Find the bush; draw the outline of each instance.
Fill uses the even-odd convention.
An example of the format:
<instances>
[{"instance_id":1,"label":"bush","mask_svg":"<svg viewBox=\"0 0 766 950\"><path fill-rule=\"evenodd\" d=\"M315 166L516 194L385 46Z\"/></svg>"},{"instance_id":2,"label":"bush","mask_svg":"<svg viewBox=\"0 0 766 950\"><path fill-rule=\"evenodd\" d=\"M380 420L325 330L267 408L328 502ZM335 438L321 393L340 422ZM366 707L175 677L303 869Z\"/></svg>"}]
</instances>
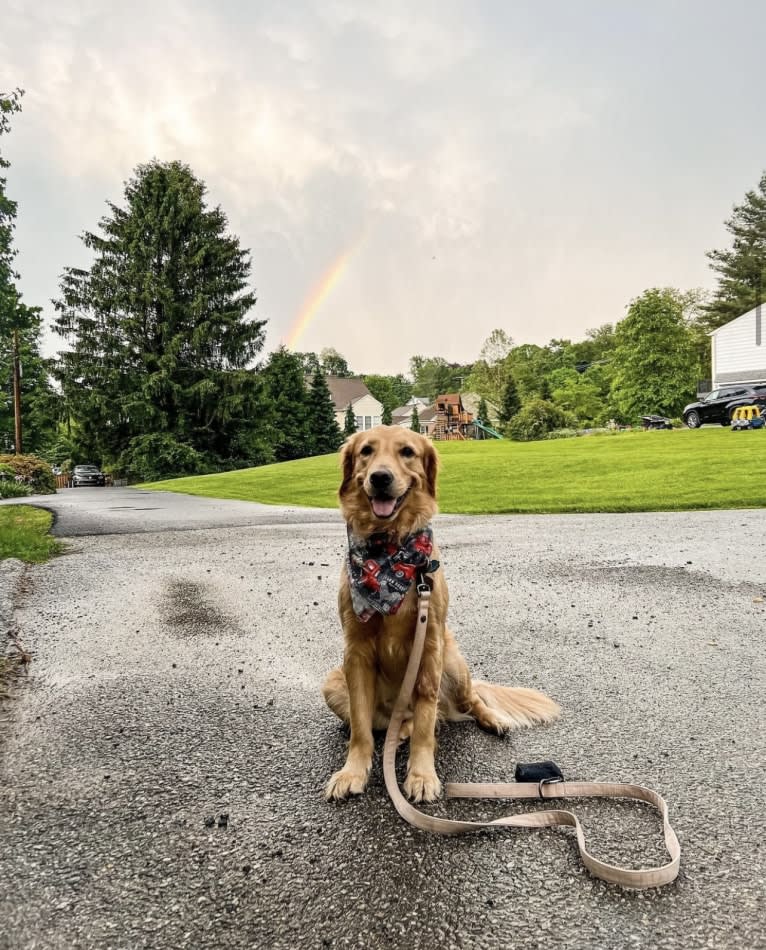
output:
<instances>
[{"instance_id":1,"label":"bush","mask_svg":"<svg viewBox=\"0 0 766 950\"><path fill-rule=\"evenodd\" d=\"M128 447L120 456L115 468L131 481L154 481L176 476L203 474L210 472L212 467L208 459L190 445L177 441L172 435L156 433L132 438Z\"/></svg>"},{"instance_id":2,"label":"bush","mask_svg":"<svg viewBox=\"0 0 766 950\"><path fill-rule=\"evenodd\" d=\"M526 403L522 408L510 421L506 427L506 432L510 438L516 441L531 441L545 439L550 431L572 427L576 423L570 413L560 409L549 401L541 399L533 399Z\"/></svg>"},{"instance_id":3,"label":"bush","mask_svg":"<svg viewBox=\"0 0 766 950\"><path fill-rule=\"evenodd\" d=\"M573 438L586 434L581 430L570 428L562 428L550 431L547 436L547 439L552 440L558 439Z\"/></svg>"},{"instance_id":4,"label":"bush","mask_svg":"<svg viewBox=\"0 0 766 950\"><path fill-rule=\"evenodd\" d=\"M0 465L4 470L9 468L14 480L17 476L22 483L30 490L26 493L41 494L51 494L56 492L56 482L48 463L33 455L0 455ZM17 494L5 497L19 497Z\"/></svg>"},{"instance_id":5,"label":"bush","mask_svg":"<svg viewBox=\"0 0 766 950\"><path fill-rule=\"evenodd\" d=\"M7 477L0 473L0 499L9 498L28 497L31 493L29 487L22 483L17 483L13 477Z\"/></svg>"}]
</instances>

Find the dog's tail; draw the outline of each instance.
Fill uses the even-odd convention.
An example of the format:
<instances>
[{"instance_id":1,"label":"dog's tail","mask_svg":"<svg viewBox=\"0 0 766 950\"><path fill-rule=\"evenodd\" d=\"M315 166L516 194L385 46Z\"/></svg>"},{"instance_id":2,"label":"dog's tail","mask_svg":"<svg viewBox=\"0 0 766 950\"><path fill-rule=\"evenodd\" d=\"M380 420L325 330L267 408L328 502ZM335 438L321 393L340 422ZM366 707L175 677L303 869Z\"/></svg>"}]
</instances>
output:
<instances>
[{"instance_id":1,"label":"dog's tail","mask_svg":"<svg viewBox=\"0 0 766 950\"><path fill-rule=\"evenodd\" d=\"M557 703L540 692L531 688L501 686L481 681L474 681L473 686L481 701L496 715L492 717L501 720L505 729L510 729L550 722L558 718L561 710ZM481 716L475 717L481 721Z\"/></svg>"}]
</instances>

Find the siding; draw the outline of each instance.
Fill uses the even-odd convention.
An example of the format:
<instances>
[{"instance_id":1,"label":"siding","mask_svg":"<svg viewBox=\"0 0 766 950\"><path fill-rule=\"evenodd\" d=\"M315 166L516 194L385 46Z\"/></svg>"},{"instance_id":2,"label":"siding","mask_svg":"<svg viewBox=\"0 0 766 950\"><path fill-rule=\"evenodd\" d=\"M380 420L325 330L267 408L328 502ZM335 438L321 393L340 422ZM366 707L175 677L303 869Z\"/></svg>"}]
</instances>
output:
<instances>
[{"instance_id":1,"label":"siding","mask_svg":"<svg viewBox=\"0 0 766 950\"><path fill-rule=\"evenodd\" d=\"M766 308L756 308L716 330L712 335L712 362L714 374L713 384L714 388L726 383L737 382L766 382L766 348L762 323L765 316L761 311Z\"/></svg>"},{"instance_id":2,"label":"siding","mask_svg":"<svg viewBox=\"0 0 766 950\"><path fill-rule=\"evenodd\" d=\"M361 428L370 428L380 424L383 408L381 403L370 394L366 394L353 402L352 407L356 417L360 417L364 420ZM342 431L345 424L345 409L341 412L336 412L336 419ZM370 425L365 425L366 419L370 419Z\"/></svg>"}]
</instances>

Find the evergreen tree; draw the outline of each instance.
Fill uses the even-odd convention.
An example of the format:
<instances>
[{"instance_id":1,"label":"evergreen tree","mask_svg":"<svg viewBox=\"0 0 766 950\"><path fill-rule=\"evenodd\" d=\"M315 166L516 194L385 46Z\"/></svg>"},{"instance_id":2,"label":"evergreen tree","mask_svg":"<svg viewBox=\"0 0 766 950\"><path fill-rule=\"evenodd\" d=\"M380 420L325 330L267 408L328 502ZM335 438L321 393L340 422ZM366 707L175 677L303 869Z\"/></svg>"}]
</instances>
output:
<instances>
[{"instance_id":1,"label":"evergreen tree","mask_svg":"<svg viewBox=\"0 0 766 950\"><path fill-rule=\"evenodd\" d=\"M205 185L181 162L154 162L139 166L124 188L125 206L109 203L110 214L100 220L101 234L86 232L81 239L95 257L89 269L67 268L62 279L55 329L72 347L60 357L57 372L80 439L86 440L92 459L109 462L122 454L144 457L149 440L167 452L169 475L178 458L186 465L256 464L270 459L265 437L268 421L261 377L249 367L264 344L264 322L246 318L256 299L249 287L250 256L227 231L227 219L220 208L207 208Z\"/></svg>"},{"instance_id":2,"label":"evergreen tree","mask_svg":"<svg viewBox=\"0 0 766 950\"><path fill-rule=\"evenodd\" d=\"M521 407L521 402L516 384L512 375L508 375L506 381L501 405L499 415L499 421L504 425L508 424L513 417L517 414Z\"/></svg>"},{"instance_id":3,"label":"evergreen tree","mask_svg":"<svg viewBox=\"0 0 766 950\"><path fill-rule=\"evenodd\" d=\"M15 249L12 241L18 205L6 194L6 178L0 174L0 452L16 451L41 452L55 435L58 399L50 384L46 362L41 358L39 346L41 327L40 308L25 306L16 287L18 276L14 268ZM11 116L21 111L22 90L17 89L9 94L0 93L0 136L9 133ZM14 394L15 363L19 366L20 419L21 445L17 445ZM9 167L9 162L0 155L0 172Z\"/></svg>"},{"instance_id":4,"label":"evergreen tree","mask_svg":"<svg viewBox=\"0 0 766 950\"><path fill-rule=\"evenodd\" d=\"M326 379L322 372L319 368L314 375L308 398L308 404L310 431L312 442L312 455L322 455L336 452L343 440L342 434L335 415L335 409Z\"/></svg>"},{"instance_id":5,"label":"evergreen tree","mask_svg":"<svg viewBox=\"0 0 766 950\"><path fill-rule=\"evenodd\" d=\"M277 461L283 461L302 458L313 454L313 441L311 417L310 396L306 383L301 360L283 346L271 354L264 370L266 389L271 403L273 423L270 441L273 447L274 456Z\"/></svg>"},{"instance_id":6,"label":"evergreen tree","mask_svg":"<svg viewBox=\"0 0 766 950\"><path fill-rule=\"evenodd\" d=\"M40 308L28 308L18 300L12 315L15 326L20 328L18 334L21 373L20 388L23 425L22 429L23 449L26 454L41 454L55 442L61 406L60 398L51 385L48 370L48 362L40 356L41 319ZM15 419L13 393L14 334L3 331L0 336L0 453L15 449Z\"/></svg>"},{"instance_id":7,"label":"evergreen tree","mask_svg":"<svg viewBox=\"0 0 766 950\"><path fill-rule=\"evenodd\" d=\"M356 432L356 420L353 408L350 403L346 411L344 425L343 435L347 438Z\"/></svg>"},{"instance_id":8,"label":"evergreen tree","mask_svg":"<svg viewBox=\"0 0 766 950\"><path fill-rule=\"evenodd\" d=\"M388 406L384 405L382 414L381 421L383 425L392 425L392 409Z\"/></svg>"},{"instance_id":9,"label":"evergreen tree","mask_svg":"<svg viewBox=\"0 0 766 950\"><path fill-rule=\"evenodd\" d=\"M486 401L482 395L477 410L477 417L479 421L486 425L490 425L489 418L489 412Z\"/></svg>"},{"instance_id":10,"label":"evergreen tree","mask_svg":"<svg viewBox=\"0 0 766 950\"><path fill-rule=\"evenodd\" d=\"M766 173L764 171L756 189L747 192L743 203L734 207L732 216L725 224L733 239L731 248L726 250L714 250L708 253L712 268L719 276L719 284L712 300L705 308L701 319L705 329L712 330L749 311L766 299Z\"/></svg>"},{"instance_id":11,"label":"evergreen tree","mask_svg":"<svg viewBox=\"0 0 766 950\"><path fill-rule=\"evenodd\" d=\"M420 432L420 426L418 410L416 405L413 405L412 415L411 416L410 429L415 432Z\"/></svg>"},{"instance_id":12,"label":"evergreen tree","mask_svg":"<svg viewBox=\"0 0 766 950\"><path fill-rule=\"evenodd\" d=\"M673 416L679 415L695 389L698 369L694 338L685 320L683 295L671 288L647 290L631 303L628 314L616 327L615 373L613 378L611 395L615 406L625 421L632 422L644 413L657 413Z\"/></svg>"}]
</instances>

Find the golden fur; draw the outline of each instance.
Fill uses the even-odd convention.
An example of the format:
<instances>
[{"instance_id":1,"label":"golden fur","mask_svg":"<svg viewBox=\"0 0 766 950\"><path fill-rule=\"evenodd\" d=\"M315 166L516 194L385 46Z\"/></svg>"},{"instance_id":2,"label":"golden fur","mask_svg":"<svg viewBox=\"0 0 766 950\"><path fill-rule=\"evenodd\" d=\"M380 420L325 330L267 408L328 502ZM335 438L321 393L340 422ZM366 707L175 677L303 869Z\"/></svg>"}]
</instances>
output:
<instances>
[{"instance_id":1,"label":"golden fur","mask_svg":"<svg viewBox=\"0 0 766 950\"><path fill-rule=\"evenodd\" d=\"M404 790L413 801L434 801L442 790L434 767L437 720L475 719L481 727L501 735L513 728L554 720L560 711L556 703L535 690L474 682L453 635L446 625L449 594L442 568L431 575L433 586L425 645L409 718L402 728L402 738L410 738L410 755ZM345 642L343 666L330 672L322 690L329 708L351 728L346 764L329 779L325 792L327 799L341 799L364 792L373 757L373 729L385 729L406 668L414 632L417 597L414 583L397 613L391 617L376 614L363 624L352 608L347 570L343 567L339 595L339 609ZM425 527L436 513L437 455L429 439L399 426L383 426L351 436L341 452L342 482L339 491L341 512L355 535L364 537L383 529L400 539ZM402 501L390 518L380 518L374 513L370 499L377 493L370 476L383 471L393 476L389 493ZM440 560L437 546L432 557Z\"/></svg>"}]
</instances>

